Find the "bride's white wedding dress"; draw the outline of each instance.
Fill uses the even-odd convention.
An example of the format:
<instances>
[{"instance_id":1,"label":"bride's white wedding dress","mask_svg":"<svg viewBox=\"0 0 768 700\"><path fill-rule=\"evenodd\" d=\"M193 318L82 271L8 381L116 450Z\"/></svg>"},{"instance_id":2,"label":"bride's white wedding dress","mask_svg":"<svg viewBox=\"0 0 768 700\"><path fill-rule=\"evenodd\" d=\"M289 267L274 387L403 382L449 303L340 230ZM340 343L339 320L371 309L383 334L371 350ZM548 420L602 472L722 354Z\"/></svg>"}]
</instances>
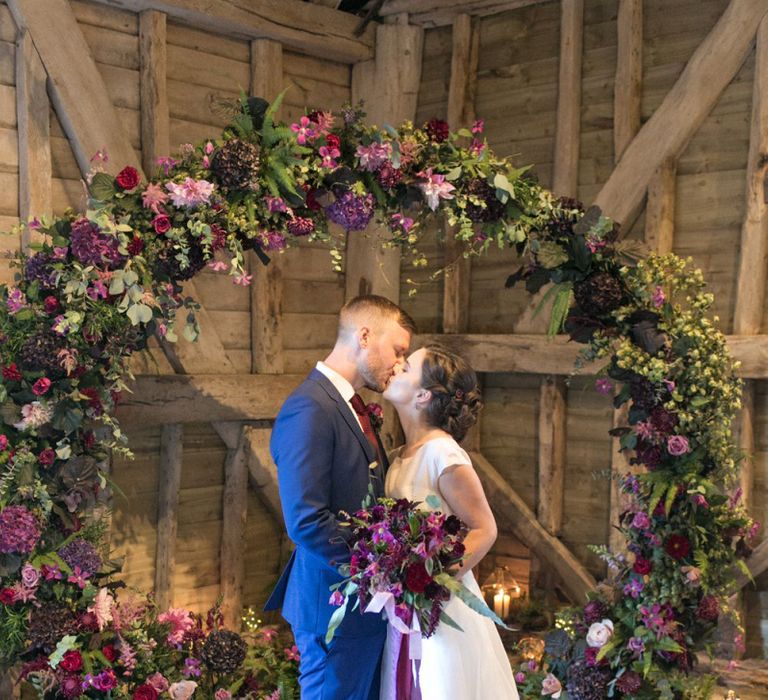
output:
<instances>
[{"instance_id":1,"label":"bride's white wedding dress","mask_svg":"<svg viewBox=\"0 0 768 700\"><path fill-rule=\"evenodd\" d=\"M422 655L419 678L422 700L518 700L518 694L509 661L494 623L489 619L474 612L454 595L443 609L462 628L462 632L442 623L432 636L422 641ZM424 502L428 495L435 494L443 500L443 512L452 513L440 492L437 481L446 468L460 464L472 464L469 455L450 437L431 439L419 448L410 458L400 458L400 448L393 453L386 479L386 496ZM382 666L382 690L393 687L395 670L393 663L394 655L389 636ZM463 578L463 583L476 595L483 596L471 570Z\"/></svg>"}]
</instances>

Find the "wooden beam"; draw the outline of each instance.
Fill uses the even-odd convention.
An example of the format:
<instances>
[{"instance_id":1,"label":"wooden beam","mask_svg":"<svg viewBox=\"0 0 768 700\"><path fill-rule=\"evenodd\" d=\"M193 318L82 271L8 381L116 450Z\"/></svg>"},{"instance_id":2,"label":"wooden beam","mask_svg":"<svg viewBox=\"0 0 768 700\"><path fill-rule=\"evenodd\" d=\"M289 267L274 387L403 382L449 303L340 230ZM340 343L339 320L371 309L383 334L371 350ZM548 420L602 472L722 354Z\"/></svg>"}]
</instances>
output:
<instances>
[{"instance_id":1,"label":"wooden beam","mask_svg":"<svg viewBox=\"0 0 768 700\"><path fill-rule=\"evenodd\" d=\"M578 189L578 177L581 107L581 82L582 65L584 0L562 0L562 13L561 17L557 119L554 146L552 191L558 196L576 197Z\"/></svg>"},{"instance_id":2,"label":"wooden beam","mask_svg":"<svg viewBox=\"0 0 768 700\"><path fill-rule=\"evenodd\" d=\"M747 568L749 569L752 579L756 578L768 570L768 537L758 545L746 561ZM736 575L737 578L736 583L738 587L742 588L750 582L748 577L743 573L739 571Z\"/></svg>"},{"instance_id":3,"label":"wooden beam","mask_svg":"<svg viewBox=\"0 0 768 700\"><path fill-rule=\"evenodd\" d=\"M387 0L378 13L386 20L395 14L408 13L412 24L427 27L437 27L450 25L458 14L467 14L480 17L493 15L547 2L552 0L401 0Z\"/></svg>"},{"instance_id":4,"label":"wooden beam","mask_svg":"<svg viewBox=\"0 0 768 700\"><path fill-rule=\"evenodd\" d=\"M245 426L245 437L247 449L247 463L251 484L259 495L275 520L279 523L283 522L282 508L279 493L277 475L277 467L272 459L269 447L271 436L271 428L263 427Z\"/></svg>"},{"instance_id":5,"label":"wooden beam","mask_svg":"<svg viewBox=\"0 0 768 700\"><path fill-rule=\"evenodd\" d=\"M645 242L651 252L662 255L672 252L673 248L677 165L674 158L667 158L656 170L649 185L645 224Z\"/></svg>"},{"instance_id":6,"label":"wooden beam","mask_svg":"<svg viewBox=\"0 0 768 700\"><path fill-rule=\"evenodd\" d=\"M247 486L248 482L247 449L244 431L241 427L239 440L236 448L228 450L225 465L225 481L223 497L223 516L220 557L220 581L223 613L225 622L231 629L240 623L244 574L245 528L247 518L248 502Z\"/></svg>"},{"instance_id":7,"label":"wooden beam","mask_svg":"<svg viewBox=\"0 0 768 700\"><path fill-rule=\"evenodd\" d=\"M351 14L297 0L260 0L256 3L251 0L94 0L98 3L131 11L155 10L166 13L173 21L213 33L246 40L264 38L276 40L297 52L346 63L364 61L373 57L374 29L373 24L360 36L355 36L358 20Z\"/></svg>"},{"instance_id":8,"label":"wooden beam","mask_svg":"<svg viewBox=\"0 0 768 700\"><path fill-rule=\"evenodd\" d=\"M749 52L759 24L768 9L767 3L750 0L732 0L724 13L691 58L679 78L662 103L627 147L621 159L595 200L607 215L624 225L641 203L654 172L667 157L678 157L717 101L722 92L737 74Z\"/></svg>"},{"instance_id":9,"label":"wooden beam","mask_svg":"<svg viewBox=\"0 0 768 700\"><path fill-rule=\"evenodd\" d=\"M283 367L282 277L283 273L283 255L273 254L268 265L264 266L252 250L248 255L248 262L253 278L250 288L251 326L251 371L255 373L282 373ZM284 86L283 65L283 49L281 44L273 40L262 39L251 41L251 67L250 94L272 101L279 95Z\"/></svg>"},{"instance_id":10,"label":"wooden beam","mask_svg":"<svg viewBox=\"0 0 768 700\"><path fill-rule=\"evenodd\" d=\"M766 202L766 177L768 173L768 161L766 157L768 150L768 19L764 18L759 27L756 45L755 70L753 89L750 143L747 166L747 196L746 211L741 233L741 243L736 298L734 308L734 333L746 335L759 333L761 329L766 286L766 271L768 252L768 206Z\"/></svg>"},{"instance_id":11,"label":"wooden beam","mask_svg":"<svg viewBox=\"0 0 768 700\"><path fill-rule=\"evenodd\" d=\"M479 39L479 26L473 23L471 17L466 14L458 14L453 23L451 72L449 85L447 119L453 129L470 126L475 118L475 93L476 89ZM471 258L463 256L463 246L454 238L455 231L446 224L445 249L445 262L447 267L443 277L443 331L450 333L464 332L468 330L471 269Z\"/></svg>"},{"instance_id":12,"label":"wooden beam","mask_svg":"<svg viewBox=\"0 0 768 700\"><path fill-rule=\"evenodd\" d=\"M179 494L181 481L183 446L183 426L179 424L167 424L162 426L160 446L160 470L158 487L157 542L155 565L155 597L158 606L162 611L173 606L174 577L175 573Z\"/></svg>"},{"instance_id":13,"label":"wooden beam","mask_svg":"<svg viewBox=\"0 0 768 700\"><path fill-rule=\"evenodd\" d=\"M140 78L142 158L143 169L150 178L157 169L157 158L170 155L169 132L169 110L166 85L167 69L166 14L154 10L145 10L139 14Z\"/></svg>"},{"instance_id":14,"label":"wooden beam","mask_svg":"<svg viewBox=\"0 0 768 700\"><path fill-rule=\"evenodd\" d=\"M125 397L117 412L118 419L128 426L142 426L175 423L257 420L267 420L274 419L288 396L304 379L304 375L253 375L249 374L223 375L177 375L140 376L131 386L133 393Z\"/></svg>"},{"instance_id":15,"label":"wooden beam","mask_svg":"<svg viewBox=\"0 0 768 700\"><path fill-rule=\"evenodd\" d=\"M403 121L415 119L422 64L423 30L417 27L398 25L379 25L376 30L376 59L356 64L352 71L352 104L362 100L371 123L398 125ZM372 231L370 237L354 232L347 237L346 262L346 300L351 299L359 294L372 293L384 296L397 303L399 299L400 261L399 249L383 250L378 241L376 232ZM381 229L380 235L387 238L388 232Z\"/></svg>"},{"instance_id":16,"label":"wooden beam","mask_svg":"<svg viewBox=\"0 0 768 700\"><path fill-rule=\"evenodd\" d=\"M560 534L563 518L563 501L566 459L567 389L563 376L546 375L541 381L539 399L538 440L538 481L537 518L550 535L556 536Z\"/></svg>"},{"instance_id":17,"label":"wooden beam","mask_svg":"<svg viewBox=\"0 0 768 700\"><path fill-rule=\"evenodd\" d=\"M626 539L618 527L620 517L627 505L626 498L621 492L621 477L630 471L630 466L624 452L620 451L620 437L611 437L611 478L609 502L609 531L608 544L610 551L616 554L626 552ZM622 407L613 411L612 427L626 427L628 423L628 404L624 404Z\"/></svg>"},{"instance_id":18,"label":"wooden beam","mask_svg":"<svg viewBox=\"0 0 768 700\"><path fill-rule=\"evenodd\" d=\"M513 533L537 557L560 578L563 590L574 603L579 604L584 602L588 593L596 590L596 583L593 577L559 539L550 535L537 520L535 515L499 472L490 463L482 454L476 452L471 454L474 465L481 479L487 496L495 514L505 528Z\"/></svg>"},{"instance_id":19,"label":"wooden beam","mask_svg":"<svg viewBox=\"0 0 768 700\"><path fill-rule=\"evenodd\" d=\"M50 138L50 108L46 85L47 77L43 64L28 31L23 29L19 32L16 47L16 107L18 131L19 191L19 216L22 223L34 216L43 216L52 213L52 201L51 188L52 168ZM30 243L39 241L42 237L26 228L22 234L21 246L26 251Z\"/></svg>"},{"instance_id":20,"label":"wooden beam","mask_svg":"<svg viewBox=\"0 0 768 700\"><path fill-rule=\"evenodd\" d=\"M617 23L617 62L614 92L614 159L618 161L628 145L639 131L641 118L643 26L643 0L619 0Z\"/></svg>"},{"instance_id":21,"label":"wooden beam","mask_svg":"<svg viewBox=\"0 0 768 700\"><path fill-rule=\"evenodd\" d=\"M140 168L140 163L127 135L123 129L103 80L93 59L89 47L67 0L48 0L44 3L33 0L9 0L8 5L18 26L27 28L47 72L49 92L63 127L69 139L81 172L89 172L91 158L100 149L107 148L109 159L107 168L116 173L127 164Z\"/></svg>"}]
</instances>

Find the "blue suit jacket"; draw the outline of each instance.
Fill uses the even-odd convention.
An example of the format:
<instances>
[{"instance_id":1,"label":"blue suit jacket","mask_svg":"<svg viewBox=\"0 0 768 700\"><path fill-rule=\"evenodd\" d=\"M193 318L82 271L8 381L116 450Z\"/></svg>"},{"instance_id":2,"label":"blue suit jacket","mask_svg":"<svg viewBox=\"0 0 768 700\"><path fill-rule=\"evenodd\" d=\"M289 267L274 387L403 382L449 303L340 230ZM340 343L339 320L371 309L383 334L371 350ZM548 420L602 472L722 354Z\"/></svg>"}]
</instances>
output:
<instances>
[{"instance_id":1,"label":"blue suit jacket","mask_svg":"<svg viewBox=\"0 0 768 700\"><path fill-rule=\"evenodd\" d=\"M377 460L376 452L366 438L349 406L326 376L314 369L307 378L289 397L279 412L273 429L270 447L277 469L281 502L287 532L296 547L265 607L266 611L281 608L283 616L294 628L321 635L325 634L329 620L335 608L328 603L331 585L342 580L337 568L340 563L349 562L350 554L346 541L348 529L339 527L337 517L340 511L353 512L359 509L371 482L377 495L384 494L383 476L387 465L371 470L368 466ZM335 634L362 637L381 634L385 624L379 615L353 611L350 603L345 619Z\"/></svg>"}]
</instances>

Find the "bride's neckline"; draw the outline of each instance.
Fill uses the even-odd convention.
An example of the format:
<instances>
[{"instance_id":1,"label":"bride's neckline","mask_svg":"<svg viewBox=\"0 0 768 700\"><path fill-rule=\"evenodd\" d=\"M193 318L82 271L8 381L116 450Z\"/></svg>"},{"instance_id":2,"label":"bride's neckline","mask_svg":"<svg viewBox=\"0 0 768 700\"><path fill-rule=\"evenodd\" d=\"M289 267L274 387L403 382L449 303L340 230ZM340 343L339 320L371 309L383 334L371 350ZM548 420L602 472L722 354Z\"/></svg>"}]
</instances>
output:
<instances>
[{"instance_id":1,"label":"bride's neckline","mask_svg":"<svg viewBox=\"0 0 768 700\"><path fill-rule=\"evenodd\" d=\"M407 460L411 459L415 456L426 446L435 441L440 440L453 440L452 436L446 435L440 435L427 440L415 447L410 455L406 456L403 455L403 451L406 445L401 446L398 453L398 457L402 460Z\"/></svg>"}]
</instances>

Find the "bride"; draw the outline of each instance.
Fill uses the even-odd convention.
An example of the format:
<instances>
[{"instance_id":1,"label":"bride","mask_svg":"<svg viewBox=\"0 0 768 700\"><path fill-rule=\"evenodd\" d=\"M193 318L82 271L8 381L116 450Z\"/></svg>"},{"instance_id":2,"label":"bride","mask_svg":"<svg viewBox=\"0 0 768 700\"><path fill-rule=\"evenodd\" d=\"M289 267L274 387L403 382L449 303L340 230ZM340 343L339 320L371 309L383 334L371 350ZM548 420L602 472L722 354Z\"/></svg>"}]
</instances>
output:
<instances>
[{"instance_id":1,"label":"bride","mask_svg":"<svg viewBox=\"0 0 768 700\"><path fill-rule=\"evenodd\" d=\"M461 357L440 346L429 345L411 354L392 379L383 395L396 409L405 434L405 444L393 453L386 479L386 495L423 502L429 494L435 494L442 500L444 513L457 515L470 528L465 540L465 557L461 568L456 574L473 594L483 596L471 570L490 549L497 536L495 520L469 456L458 444L475 421L481 406L476 374ZM444 611L461 627L462 632L442 623L432 636L423 640L419 679L422 700L487 700L518 700L518 694L510 665L494 623L474 612L457 598L453 597L445 605ZM382 700L393 697L396 670L392 661L396 656L395 635L389 635L382 665Z\"/></svg>"}]
</instances>

